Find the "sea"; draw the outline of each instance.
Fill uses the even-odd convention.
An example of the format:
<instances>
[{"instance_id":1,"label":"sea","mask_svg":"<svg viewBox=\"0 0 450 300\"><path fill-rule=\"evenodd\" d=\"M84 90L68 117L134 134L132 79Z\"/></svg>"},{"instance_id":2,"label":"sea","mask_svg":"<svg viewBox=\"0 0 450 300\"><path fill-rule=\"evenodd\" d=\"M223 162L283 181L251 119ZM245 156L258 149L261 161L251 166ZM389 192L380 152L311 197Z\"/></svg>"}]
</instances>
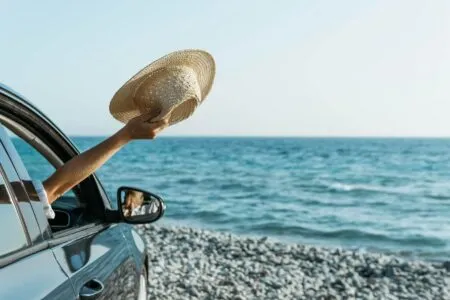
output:
<instances>
[{"instance_id":1,"label":"sea","mask_svg":"<svg viewBox=\"0 0 450 300\"><path fill-rule=\"evenodd\" d=\"M186 226L233 233L251 237L267 236L276 241L382 252L414 259L441 261L450 259L450 139L349 138L262 138L161 137L151 141L134 141L125 147L96 172L115 207L117 189L123 185L140 188L162 196L167 206L166 214L158 223ZM102 141L106 137L71 137L74 143L82 152Z\"/></svg>"}]
</instances>

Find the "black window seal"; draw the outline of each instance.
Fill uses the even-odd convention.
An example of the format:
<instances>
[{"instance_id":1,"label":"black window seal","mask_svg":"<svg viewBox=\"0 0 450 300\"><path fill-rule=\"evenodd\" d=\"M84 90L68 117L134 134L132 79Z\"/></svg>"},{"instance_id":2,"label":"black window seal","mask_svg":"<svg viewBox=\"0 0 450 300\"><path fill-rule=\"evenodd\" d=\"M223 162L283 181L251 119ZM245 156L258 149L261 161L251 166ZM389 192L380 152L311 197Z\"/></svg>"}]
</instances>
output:
<instances>
[{"instance_id":1,"label":"black window seal","mask_svg":"<svg viewBox=\"0 0 450 300\"><path fill-rule=\"evenodd\" d=\"M19 95L8 88L0 84L0 113L6 117L23 126L28 130L40 138L45 144L51 144L50 148L64 163L81 152L66 135L46 116L29 102ZM100 219L105 220L105 210L110 209L112 203L102 186L95 173L87 178L86 185L96 194L92 196L100 200L91 205Z\"/></svg>"},{"instance_id":2,"label":"black window seal","mask_svg":"<svg viewBox=\"0 0 450 300\"><path fill-rule=\"evenodd\" d=\"M47 240L51 248L56 246L73 240L77 240L83 237L85 237L101 231L105 229L110 226L110 224L102 223L91 223L80 227L76 227L69 229L65 231L54 233L51 239Z\"/></svg>"}]
</instances>

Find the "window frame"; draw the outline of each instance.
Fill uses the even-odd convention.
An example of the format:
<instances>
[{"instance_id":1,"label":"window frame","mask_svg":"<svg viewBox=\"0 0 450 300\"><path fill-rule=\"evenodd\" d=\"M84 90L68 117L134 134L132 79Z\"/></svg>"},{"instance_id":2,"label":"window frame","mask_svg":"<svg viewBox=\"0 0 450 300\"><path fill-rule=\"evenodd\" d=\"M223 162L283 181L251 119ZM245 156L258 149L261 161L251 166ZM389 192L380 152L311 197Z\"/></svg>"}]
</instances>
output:
<instances>
[{"instance_id":1,"label":"window frame","mask_svg":"<svg viewBox=\"0 0 450 300\"><path fill-rule=\"evenodd\" d=\"M11 124L15 123L24 128L32 135L36 137L58 157L63 163L80 153L68 137L47 117L35 107L17 93L0 83L0 111L1 125L10 129ZM91 207L94 221L82 226L70 228L66 230L54 233L49 230L50 234L44 237L44 241L54 244L64 240L70 240L70 236L78 236L84 232L88 233L94 231L101 230L112 223L108 219L111 209L111 202L100 181L94 173L85 180L84 191L87 195ZM12 163L15 167L19 178L22 182L30 180L28 173L22 171L24 164L9 136L2 137L8 140L4 143L4 147ZM40 225L43 218L47 224L47 228L50 228L43 211L38 211L33 208L34 213ZM44 234L44 230L42 227L40 231Z\"/></svg>"},{"instance_id":2,"label":"window frame","mask_svg":"<svg viewBox=\"0 0 450 300\"><path fill-rule=\"evenodd\" d=\"M21 248L6 254L0 258L0 268L1 268L17 261L32 254L45 249L49 247L49 242L41 240L37 243L33 244L30 238L29 228L30 224L34 222L37 226L36 220L27 220L23 213L22 209L19 204L15 193L13 189L10 181L3 167L4 163L3 161L0 161L0 175L5 183L5 187L10 198L11 204L14 206L16 215L18 216L23 230L27 240L27 245L23 248ZM5 151L5 156L3 156L3 159L7 159L14 167L14 163L8 155L6 148L3 144L3 139L4 137L0 135L0 151Z\"/></svg>"},{"instance_id":3,"label":"window frame","mask_svg":"<svg viewBox=\"0 0 450 300\"><path fill-rule=\"evenodd\" d=\"M26 181L30 181L31 179L28 173L26 166L12 141L10 136L6 134L5 125L0 123L0 132L1 142L8 156L10 161L16 170L18 177L22 184ZM55 232L49 231L49 235L45 240L50 240L55 239L59 241L66 240L71 240L70 236L74 234L78 236L85 230L92 231L91 229L101 224L105 223L105 219L96 217L95 220L84 225L72 227L61 231ZM40 219L45 219L45 220L48 229L50 226L43 211L39 211L34 208L33 209L35 216ZM94 175L89 176L94 178L96 184L96 188L102 197L103 197L101 184ZM88 195L87 198L98 198L94 195ZM40 151L31 145L28 146L32 147L41 155ZM25 190L29 199L30 197L29 190ZM83 188L81 185L79 189L81 193ZM87 194L91 194L91 191L87 191ZM62 238L67 235L70 238ZM29 143L24 138L24 142Z\"/></svg>"},{"instance_id":4,"label":"window frame","mask_svg":"<svg viewBox=\"0 0 450 300\"><path fill-rule=\"evenodd\" d=\"M13 263L46 249L50 249L56 246L106 229L113 224L108 218L111 211L111 203L100 181L94 173L89 178L89 193L95 192L98 195L93 195L94 199L98 199L100 203L94 204L97 211L98 218L95 223L91 223L56 233L51 232L48 222L43 211L39 211L31 205L31 210L34 216L33 218L24 214L13 188L11 187L11 183L6 173L2 169L5 181L9 186L9 191L12 191L14 196L12 201L15 201L18 213L27 221L23 229L26 235L29 235L31 225L39 230L42 239L34 241L26 247L7 254L0 259L0 269ZM64 162L79 154L79 150L75 147L68 137L47 117L23 97L6 86L0 83L0 118L16 123L27 129L27 131L36 136L47 146ZM0 139L1 145L5 150L7 158L14 168L20 182L24 186L24 181L28 181L27 174L24 173L20 166L23 162L9 136L0 134ZM29 198L24 200L31 203L28 193L24 187L25 194ZM3 131L6 133L3 126L8 127L4 122L0 122ZM20 162L16 161L20 158Z\"/></svg>"}]
</instances>

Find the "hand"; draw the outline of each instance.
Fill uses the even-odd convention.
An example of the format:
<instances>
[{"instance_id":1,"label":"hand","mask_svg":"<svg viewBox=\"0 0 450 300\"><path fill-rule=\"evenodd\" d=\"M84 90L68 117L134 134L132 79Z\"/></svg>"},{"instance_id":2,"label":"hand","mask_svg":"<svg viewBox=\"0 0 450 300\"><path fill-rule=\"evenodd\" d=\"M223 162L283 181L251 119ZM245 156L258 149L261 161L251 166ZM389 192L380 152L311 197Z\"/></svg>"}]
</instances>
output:
<instances>
[{"instance_id":1,"label":"hand","mask_svg":"<svg viewBox=\"0 0 450 300\"><path fill-rule=\"evenodd\" d=\"M151 120L155 118L159 114L152 113L148 113L139 116L132 119L124 126L123 131L127 138L131 140L136 139L154 139L158 133L159 133L168 126L168 120L170 116L170 113L166 114L166 116L161 119L152 122Z\"/></svg>"}]
</instances>

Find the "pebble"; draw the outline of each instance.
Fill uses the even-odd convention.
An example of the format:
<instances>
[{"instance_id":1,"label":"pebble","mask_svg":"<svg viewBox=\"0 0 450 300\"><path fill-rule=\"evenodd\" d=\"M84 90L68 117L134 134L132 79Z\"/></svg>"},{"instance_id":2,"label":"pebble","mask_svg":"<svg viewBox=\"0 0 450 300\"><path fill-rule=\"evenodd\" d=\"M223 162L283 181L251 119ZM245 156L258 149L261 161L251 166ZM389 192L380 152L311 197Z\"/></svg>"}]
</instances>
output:
<instances>
[{"instance_id":1,"label":"pebble","mask_svg":"<svg viewBox=\"0 0 450 300\"><path fill-rule=\"evenodd\" d=\"M420 261L411 261L390 255L342 249L330 249L306 245L285 244L272 241L268 237L257 238L241 237L229 234L190 228L152 225L136 225L147 245L147 252L150 266L148 274L149 278L148 291L149 299L305 299L437 299L450 300L450 261L439 264Z\"/></svg>"},{"instance_id":2,"label":"pebble","mask_svg":"<svg viewBox=\"0 0 450 300\"><path fill-rule=\"evenodd\" d=\"M443 263L443 267L447 270L446 271L450 272L450 261L446 261Z\"/></svg>"}]
</instances>

